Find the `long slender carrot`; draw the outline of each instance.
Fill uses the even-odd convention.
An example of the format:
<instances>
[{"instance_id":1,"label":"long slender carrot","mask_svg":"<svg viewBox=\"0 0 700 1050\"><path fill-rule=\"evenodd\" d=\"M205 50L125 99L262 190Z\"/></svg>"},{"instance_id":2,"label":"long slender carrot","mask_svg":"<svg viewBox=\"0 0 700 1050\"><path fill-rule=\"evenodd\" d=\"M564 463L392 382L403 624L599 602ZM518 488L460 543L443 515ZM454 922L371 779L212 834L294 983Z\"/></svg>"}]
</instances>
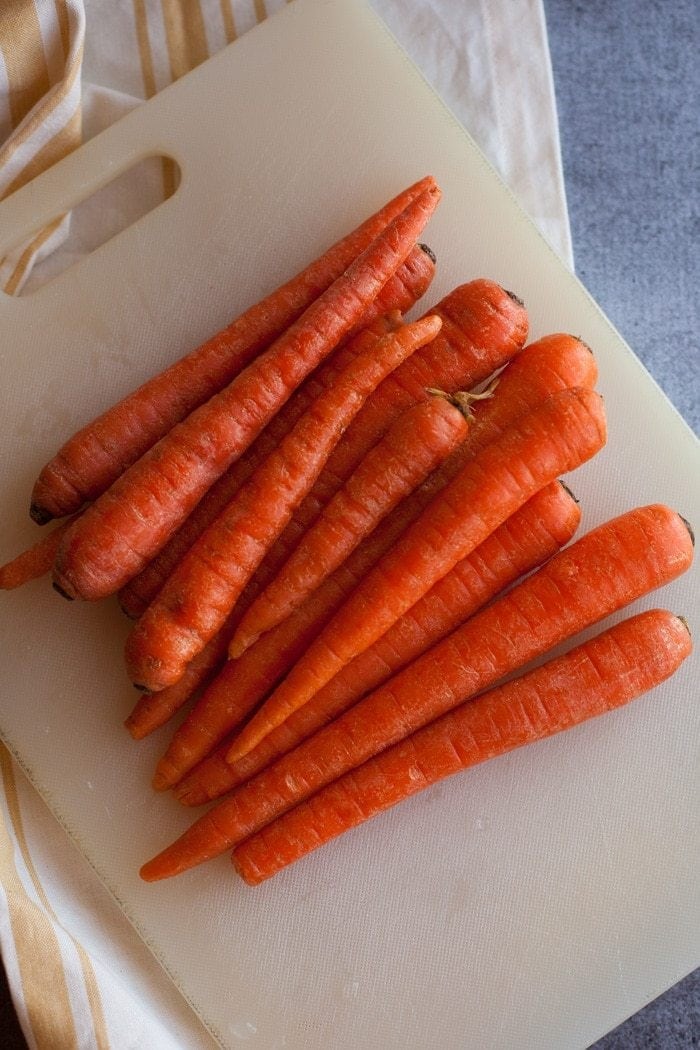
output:
<instances>
[{"instance_id":1,"label":"long slender carrot","mask_svg":"<svg viewBox=\"0 0 700 1050\"><path fill-rule=\"evenodd\" d=\"M367 454L345 484L327 505L273 581L265 589L244 616L231 643L230 654L237 658L263 634L285 619L335 570L390 511L423 481L466 437L468 426L465 414L448 399L434 396L425 402L418 402L400 416L379 442Z\"/></svg>"},{"instance_id":2,"label":"long slender carrot","mask_svg":"<svg viewBox=\"0 0 700 1050\"><path fill-rule=\"evenodd\" d=\"M230 761L240 759L288 716L311 699L340 669L387 631L397 619L516 510L549 481L589 460L606 442L605 419L601 397L589 389L577 388L557 393L512 426L465 465L460 474L443 489L392 550L377 565L330 622L312 646L241 733L230 752Z\"/></svg>"},{"instance_id":3,"label":"long slender carrot","mask_svg":"<svg viewBox=\"0 0 700 1050\"><path fill-rule=\"evenodd\" d=\"M65 534L76 518L72 518L60 524L36 543L9 562L0 567L0 589L14 589L30 581L46 574L52 569L58 548Z\"/></svg>"},{"instance_id":4,"label":"long slender carrot","mask_svg":"<svg viewBox=\"0 0 700 1050\"><path fill-rule=\"evenodd\" d=\"M292 666L347 596L425 508L433 497L462 469L466 461L522 415L552 393L570 386L594 386L598 374L593 354L579 339L555 334L528 346L504 368L492 398L474 403L474 418L467 441L382 523L334 575L285 623L257 643L249 657L223 672L180 727L156 775L154 786L162 790L172 785L227 732L240 721L262 700ZM268 555L239 601L225 630L230 638L245 612L264 585L272 579L277 568ZM275 547L281 546L285 531ZM427 349L440 340L442 333Z\"/></svg>"},{"instance_id":5,"label":"long slender carrot","mask_svg":"<svg viewBox=\"0 0 700 1050\"><path fill-rule=\"evenodd\" d=\"M309 490L341 433L385 375L417 348L433 338L442 326L439 317L429 316L387 335L369 351L353 360L339 376L334 388L315 402L224 511L193 546L131 632L126 647L127 670L134 681L152 690L173 684L183 673L187 664L220 629L264 555L290 519L293 509Z\"/></svg>"},{"instance_id":6,"label":"long slender carrot","mask_svg":"<svg viewBox=\"0 0 700 1050\"><path fill-rule=\"evenodd\" d=\"M94 600L114 592L140 571L172 534L211 485L248 446L299 385L361 318L365 309L405 259L440 199L440 192L436 186L418 196L272 346L240 373L229 385L176 426L93 503L67 533L57 555L54 580L64 595Z\"/></svg>"},{"instance_id":7,"label":"long slender carrot","mask_svg":"<svg viewBox=\"0 0 700 1050\"><path fill-rule=\"evenodd\" d=\"M364 456L402 411L416 401L426 399L426 386L437 386L449 391L469 389L506 363L521 349L527 334L527 314L521 302L492 281L477 279L456 288L430 311L439 315L443 322L442 330L436 339L414 355L381 384L341 440L311 492L296 511L288 527L265 559L264 566L268 580L272 579L319 511L350 475ZM222 508L213 489L205 496L191 517L158 556L122 594L122 605L127 604L130 615L139 616L151 602L181 557ZM285 407L294 412L305 393L303 387ZM277 440L284 436L286 423L283 411L280 423L269 424L282 428ZM323 368L318 380L325 382ZM259 440L266 440L264 431Z\"/></svg>"},{"instance_id":8,"label":"long slender carrot","mask_svg":"<svg viewBox=\"0 0 700 1050\"><path fill-rule=\"evenodd\" d=\"M181 420L225 386L306 310L407 206L435 183L430 175L405 190L284 285L241 314L227 328L147 382L74 435L42 470L32 492L31 515L39 523L71 513L103 493L123 472Z\"/></svg>"},{"instance_id":9,"label":"long slender carrot","mask_svg":"<svg viewBox=\"0 0 700 1050\"><path fill-rule=\"evenodd\" d=\"M188 517L149 564L121 589L119 596L121 607L131 618L138 619L154 599L179 562L194 543L215 520L262 463L275 449L316 399L332 388L341 372L354 358L370 349L381 336L396 329L403 320L397 311L373 321L337 350L295 393L272 419L245 453L233 463L203 497Z\"/></svg>"},{"instance_id":10,"label":"long slender carrot","mask_svg":"<svg viewBox=\"0 0 700 1050\"><path fill-rule=\"evenodd\" d=\"M176 797L186 805L198 805L222 795L247 780L293 748L452 631L507 586L548 559L571 538L580 521L580 510L568 490L556 481L539 492L438 583L381 638L352 661L313 698L233 766L226 761L227 741L183 778L175 788ZM230 674L229 692L240 697L246 678L246 657L229 665L221 675ZM182 734L182 729L176 733L173 742Z\"/></svg>"},{"instance_id":11,"label":"long slender carrot","mask_svg":"<svg viewBox=\"0 0 700 1050\"><path fill-rule=\"evenodd\" d=\"M464 705L341 778L237 847L232 858L236 869L248 884L256 885L333 838L446 777L524 745L549 737L628 703L670 677L691 652L692 644L686 622L665 610L653 610L631 618L515 680L501 686Z\"/></svg>"},{"instance_id":12,"label":"long slender carrot","mask_svg":"<svg viewBox=\"0 0 700 1050\"><path fill-rule=\"evenodd\" d=\"M146 865L143 874L146 879L166 878L224 851L334 780L529 662L558 644L649 591L677 577L692 562L693 546L687 526L676 512L657 504L625 513L582 537L353 707L241 787L198 820L179 839Z\"/></svg>"}]
</instances>

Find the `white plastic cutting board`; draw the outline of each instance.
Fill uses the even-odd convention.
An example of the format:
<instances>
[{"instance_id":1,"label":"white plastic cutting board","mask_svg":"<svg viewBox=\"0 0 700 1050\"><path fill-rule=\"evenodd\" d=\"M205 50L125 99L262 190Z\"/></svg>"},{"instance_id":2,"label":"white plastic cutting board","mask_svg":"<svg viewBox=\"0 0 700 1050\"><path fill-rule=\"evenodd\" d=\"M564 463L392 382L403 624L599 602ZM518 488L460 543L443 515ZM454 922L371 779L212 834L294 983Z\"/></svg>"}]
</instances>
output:
<instances>
[{"instance_id":1,"label":"white plastic cutting board","mask_svg":"<svg viewBox=\"0 0 700 1050\"><path fill-rule=\"evenodd\" d=\"M135 875L140 863L187 825L192 815L148 789L150 770L168 735L135 746L120 725L135 698L122 670L121 647L128 627L114 605L66 605L43 581L1 597L1 732L35 784L202 1018L225 1046L319 1050L582 1048L698 964L698 659L693 657L670 683L626 709L442 784L348 835L255 891L237 881L226 857L168 883L144 886ZM644 501L666 501L700 524L699 460L693 436L572 275L561 265L477 150L370 11L360 4L333 0L300 0L114 126L0 206L0 254L141 156L163 152L179 162L183 180L175 197L33 295L11 300L0 295L0 411L3 422L0 556L4 561L37 533L25 514L32 482L40 466L70 432L158 368L199 343L409 182L431 171L444 189L444 201L425 235L440 260L429 302L471 277L489 275L526 298L534 335L564 329L581 335L596 350L610 419L609 447L574 478L587 527ZM698 574L690 574L644 605L662 604L684 613L699 632Z\"/></svg>"}]
</instances>

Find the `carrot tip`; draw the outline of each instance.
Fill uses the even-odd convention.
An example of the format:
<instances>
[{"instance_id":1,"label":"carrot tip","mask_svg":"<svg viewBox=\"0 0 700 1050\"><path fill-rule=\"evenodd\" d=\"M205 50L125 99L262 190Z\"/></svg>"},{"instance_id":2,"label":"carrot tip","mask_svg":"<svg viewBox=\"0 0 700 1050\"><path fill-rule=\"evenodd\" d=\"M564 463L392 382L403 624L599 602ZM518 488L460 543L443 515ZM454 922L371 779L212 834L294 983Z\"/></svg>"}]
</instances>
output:
<instances>
[{"instance_id":1,"label":"carrot tip","mask_svg":"<svg viewBox=\"0 0 700 1050\"><path fill-rule=\"evenodd\" d=\"M581 502L579 500L570 488L565 482L560 479L558 479L561 486L567 493L577 505Z\"/></svg>"},{"instance_id":2,"label":"carrot tip","mask_svg":"<svg viewBox=\"0 0 700 1050\"><path fill-rule=\"evenodd\" d=\"M52 584L53 589L66 600L70 601L74 600L74 596L70 594L61 587L55 580Z\"/></svg>"},{"instance_id":3,"label":"carrot tip","mask_svg":"<svg viewBox=\"0 0 700 1050\"><path fill-rule=\"evenodd\" d=\"M130 716L124 720L124 726L132 738L132 739L137 740L143 739L146 734L144 734L137 724L133 723L132 716Z\"/></svg>"},{"instance_id":4,"label":"carrot tip","mask_svg":"<svg viewBox=\"0 0 700 1050\"><path fill-rule=\"evenodd\" d=\"M435 265L437 261L436 256L432 249L428 245L424 243L419 243L418 248L428 256Z\"/></svg>"},{"instance_id":5,"label":"carrot tip","mask_svg":"<svg viewBox=\"0 0 700 1050\"><path fill-rule=\"evenodd\" d=\"M30 505L30 518L36 523L40 525L45 525L55 517L48 511L40 505L33 502Z\"/></svg>"},{"instance_id":6,"label":"carrot tip","mask_svg":"<svg viewBox=\"0 0 700 1050\"><path fill-rule=\"evenodd\" d=\"M593 351L590 345L580 336L574 336L571 338L575 338L579 344L583 346L586 349L593 355Z\"/></svg>"},{"instance_id":7,"label":"carrot tip","mask_svg":"<svg viewBox=\"0 0 700 1050\"><path fill-rule=\"evenodd\" d=\"M680 614L676 614L677 618L683 625L687 631L692 638L692 633L688 622L686 618Z\"/></svg>"},{"instance_id":8,"label":"carrot tip","mask_svg":"<svg viewBox=\"0 0 700 1050\"><path fill-rule=\"evenodd\" d=\"M229 659L234 660L240 658L247 649L248 649L255 639L248 640L245 638L238 638L234 637L229 646L228 653Z\"/></svg>"},{"instance_id":9,"label":"carrot tip","mask_svg":"<svg viewBox=\"0 0 700 1050\"><path fill-rule=\"evenodd\" d=\"M525 305L524 301L517 295L513 292L507 289L503 289L508 296L519 306L524 307Z\"/></svg>"},{"instance_id":10,"label":"carrot tip","mask_svg":"<svg viewBox=\"0 0 700 1050\"><path fill-rule=\"evenodd\" d=\"M678 515L681 519L686 527L690 536L692 546L695 547L695 536L693 528L687 519L685 519L682 515Z\"/></svg>"}]
</instances>

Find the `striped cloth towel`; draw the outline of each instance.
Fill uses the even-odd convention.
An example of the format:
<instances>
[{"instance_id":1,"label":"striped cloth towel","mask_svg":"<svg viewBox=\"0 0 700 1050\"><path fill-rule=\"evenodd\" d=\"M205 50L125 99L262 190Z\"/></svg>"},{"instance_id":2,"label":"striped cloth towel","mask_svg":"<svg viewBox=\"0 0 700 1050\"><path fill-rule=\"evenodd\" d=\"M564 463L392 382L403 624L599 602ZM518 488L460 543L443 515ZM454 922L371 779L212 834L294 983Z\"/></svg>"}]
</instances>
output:
<instances>
[{"instance_id":1,"label":"striped cloth towel","mask_svg":"<svg viewBox=\"0 0 700 1050\"><path fill-rule=\"evenodd\" d=\"M108 1050L211 1050L214 1042L148 952L4 748L0 744L0 947L17 1013L29 1045L40 1050ZM284 0L0 0L0 200L93 135L231 42L283 5ZM372 0L377 11L508 182L560 255L572 262L542 0ZM8 295L29 292L174 190L174 170L158 161L147 177L102 192L67 216L59 216L0 261L0 286Z\"/></svg>"}]
</instances>

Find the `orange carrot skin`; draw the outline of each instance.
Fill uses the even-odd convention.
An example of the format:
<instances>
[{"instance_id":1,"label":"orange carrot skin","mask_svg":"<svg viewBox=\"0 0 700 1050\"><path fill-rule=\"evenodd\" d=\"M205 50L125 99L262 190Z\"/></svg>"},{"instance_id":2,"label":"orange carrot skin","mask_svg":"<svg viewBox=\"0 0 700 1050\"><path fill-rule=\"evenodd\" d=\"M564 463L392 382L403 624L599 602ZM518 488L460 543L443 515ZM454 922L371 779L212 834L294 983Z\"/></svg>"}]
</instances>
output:
<instances>
[{"instance_id":1,"label":"orange carrot skin","mask_svg":"<svg viewBox=\"0 0 700 1050\"><path fill-rule=\"evenodd\" d=\"M292 613L352 552L359 544L394 507L423 481L467 437L468 423L463 412L444 398L433 396L428 400L416 403L397 419L377 445L369 451L343 487L329 503L275 578L247 611L234 637L229 652L237 657L262 634L274 627Z\"/></svg>"},{"instance_id":2,"label":"orange carrot skin","mask_svg":"<svg viewBox=\"0 0 700 1050\"><path fill-rule=\"evenodd\" d=\"M298 318L409 203L435 184L428 176L398 195L351 233L338 242L296 276L243 313L225 329L151 379L74 435L42 470L32 492L31 516L39 523L72 513L105 491L133 463L187 415L219 391Z\"/></svg>"},{"instance_id":3,"label":"orange carrot skin","mask_svg":"<svg viewBox=\"0 0 700 1050\"><path fill-rule=\"evenodd\" d=\"M323 687L348 662L371 645L427 591L533 495L560 474L575 469L603 447L607 435L601 397L587 388L560 391L512 426L465 465L460 474L443 489L392 550L376 566L332 620L307 652L241 733L229 756L231 762L241 757Z\"/></svg>"},{"instance_id":4,"label":"orange carrot skin","mask_svg":"<svg viewBox=\"0 0 700 1050\"><path fill-rule=\"evenodd\" d=\"M225 664L228 639L225 634L220 633L190 662L180 679L173 685L161 691L142 694L124 724L134 740L141 740L162 726L200 690L208 685Z\"/></svg>"},{"instance_id":5,"label":"orange carrot skin","mask_svg":"<svg viewBox=\"0 0 700 1050\"><path fill-rule=\"evenodd\" d=\"M628 619L573 650L455 710L341 778L237 847L232 857L236 869L247 883L254 886L333 838L446 777L530 743L547 738L628 703L668 679L689 655L692 647L689 631L681 619L663 610L653 610Z\"/></svg>"},{"instance_id":6,"label":"orange carrot skin","mask_svg":"<svg viewBox=\"0 0 700 1050\"><path fill-rule=\"evenodd\" d=\"M312 485L340 434L384 376L421 345L435 337L441 326L439 318L430 316L391 333L346 367L333 389L315 403L238 494L233 502L196 542L128 637L126 651L127 670L134 681L154 691L175 683L188 664L223 625L249 579L290 518L294 507Z\"/></svg>"},{"instance_id":7,"label":"orange carrot skin","mask_svg":"<svg viewBox=\"0 0 700 1050\"><path fill-rule=\"evenodd\" d=\"M6 564L0 567L0 589L14 589L51 571L61 541L75 518L71 519L60 524L31 547Z\"/></svg>"},{"instance_id":8,"label":"orange carrot skin","mask_svg":"<svg viewBox=\"0 0 700 1050\"><path fill-rule=\"evenodd\" d=\"M524 345L528 330L528 317L523 303L514 295L489 279L479 278L458 287L429 312L441 317L443 324L439 339L421 353L415 355L379 388L349 429L337 447L313 493L325 502L353 472L361 460L404 410L412 404L427 397L427 388L437 387L448 392L471 389L516 356Z\"/></svg>"},{"instance_id":9,"label":"orange carrot skin","mask_svg":"<svg viewBox=\"0 0 700 1050\"><path fill-rule=\"evenodd\" d=\"M157 790L164 790L174 784L220 740L224 734L244 719L270 688L267 683L282 676L309 643L320 626L360 579L366 568L366 560L361 557L339 578L332 579L314 602L289 624L290 630L277 632L251 659L224 667L200 699L188 718L178 729L157 768L154 783ZM436 463L438 455L445 456L466 434L468 425L462 413L442 399L433 398L412 407L390 432L392 442L385 438L367 458L370 476L377 472L378 487L391 486L393 478L386 477L382 461L389 453L393 444L397 444L401 461L406 459L406 449L410 450L406 471L402 463L394 464L397 472L404 470L403 482L411 484L422 479ZM358 490L354 505L367 504L366 491L362 497Z\"/></svg>"},{"instance_id":10,"label":"orange carrot skin","mask_svg":"<svg viewBox=\"0 0 700 1050\"><path fill-rule=\"evenodd\" d=\"M598 375L594 357L582 341L566 335L552 335L531 344L512 359L501 374L492 398L475 403L469 438L426 482L400 505L350 557L343 568L316 592L315 603L306 602L288 622L255 645L255 655L236 664L236 686L232 685L227 672L213 686L178 731L153 783L161 791L171 786L202 756L253 709L299 658L342 601L395 542L441 489L458 474L466 462L510 425L551 394L571 386L593 386ZM261 589L274 575L275 567L268 555L240 601L228 635L232 635L245 612ZM282 546L282 536L276 547Z\"/></svg>"},{"instance_id":11,"label":"orange carrot skin","mask_svg":"<svg viewBox=\"0 0 700 1050\"><path fill-rule=\"evenodd\" d=\"M215 520L269 455L273 452L315 400L332 389L342 369L359 355L368 351L383 335L395 330L401 322L400 316L395 313L388 317L377 318L335 351L322 367L311 375L267 425L245 454L235 461L204 496L188 517L152 561L120 591L120 603L123 610L135 620L142 615L158 593L179 562L198 538Z\"/></svg>"},{"instance_id":12,"label":"orange carrot skin","mask_svg":"<svg viewBox=\"0 0 700 1050\"><path fill-rule=\"evenodd\" d=\"M271 579L319 513L346 481L367 453L408 405L429 397L427 388L436 387L449 392L470 389L503 365L519 352L526 338L528 327L527 313L521 300L492 281L477 279L456 289L431 311L443 320L443 329L437 339L389 377L367 404L337 446L313 489L297 509L292 520L265 561Z\"/></svg>"},{"instance_id":13,"label":"orange carrot skin","mask_svg":"<svg viewBox=\"0 0 700 1050\"><path fill-rule=\"evenodd\" d=\"M170 431L90 506L65 536L56 558L55 583L65 596L96 600L115 592L142 569L180 525L213 482L241 455L301 382L322 361L359 321L366 307L405 259L440 199L438 187L422 193L265 353L256 359L225 388Z\"/></svg>"},{"instance_id":14,"label":"orange carrot skin","mask_svg":"<svg viewBox=\"0 0 700 1050\"><path fill-rule=\"evenodd\" d=\"M426 386L437 386L450 391L470 388L512 358L522 347L528 331L527 313L520 301L492 281L478 279L455 289L431 310L443 320L443 327L438 337L383 382L343 437L309 495L296 510L292 520L263 563L267 581L271 580L322 508L348 478L367 452L381 437L402 411L416 401L427 398ZM199 512L198 507L192 525L183 524L184 544L180 545L176 536L172 539L179 549L169 552L166 547L162 552L164 564L154 564L155 573L144 569L143 580L133 580L133 589L121 597L131 615L140 615L155 596L169 574L197 536ZM205 516L209 497L208 493L200 505ZM296 397L304 397L302 388Z\"/></svg>"},{"instance_id":15,"label":"orange carrot skin","mask_svg":"<svg viewBox=\"0 0 700 1050\"><path fill-rule=\"evenodd\" d=\"M419 491L402 503L291 617L267 634L238 660L228 662L205 691L187 718L176 731L164 755L158 763L153 783L155 790L166 790L178 782L182 776L210 751L219 740L246 717L303 654L323 626L383 554L392 547L407 526L429 502L430 495ZM248 604L246 597L257 592L250 584L241 599L242 612L237 605L230 618L230 625L223 633L230 639Z\"/></svg>"},{"instance_id":16,"label":"orange carrot skin","mask_svg":"<svg viewBox=\"0 0 700 1050\"><path fill-rule=\"evenodd\" d=\"M578 338L565 333L553 333L527 345L508 365L498 378L497 386L498 396L481 402L470 439L475 447L481 447L499 437L505 428L548 397L561 390L577 387L595 388L598 377L597 363L590 347Z\"/></svg>"},{"instance_id":17,"label":"orange carrot skin","mask_svg":"<svg viewBox=\"0 0 700 1050\"><path fill-rule=\"evenodd\" d=\"M243 783L321 728L465 621L508 585L546 560L571 539L580 521L580 511L574 499L560 483L553 482L530 500L470 555L461 562L367 651L354 659L307 704L296 712L234 766L226 762L227 742L215 751L177 784L175 794L185 805L198 805L216 798ZM235 672L238 662L231 662L229 692L238 694L240 684Z\"/></svg>"},{"instance_id":18,"label":"orange carrot skin","mask_svg":"<svg viewBox=\"0 0 700 1050\"><path fill-rule=\"evenodd\" d=\"M666 507L654 505L633 510L595 529L553 557L546 565L501 597L345 713L249 781L199 819L179 839L146 865L146 878L168 877L226 850L325 786L478 693L495 685L500 679L645 593L677 577L692 562L692 539L680 515Z\"/></svg>"},{"instance_id":19,"label":"orange carrot skin","mask_svg":"<svg viewBox=\"0 0 700 1050\"><path fill-rule=\"evenodd\" d=\"M120 591L120 603L124 612L134 620L141 616L177 564L198 537L215 519L260 464L289 431L315 398L332 385L341 369L353 355L360 353L366 340L372 336L377 338L396 327L401 320L400 315L411 309L427 290L434 275L435 260L426 245L417 245L399 270L387 283L365 313L362 328L348 337L324 364L302 386L273 418L244 455L231 466L203 497L189 516L152 561Z\"/></svg>"}]
</instances>

